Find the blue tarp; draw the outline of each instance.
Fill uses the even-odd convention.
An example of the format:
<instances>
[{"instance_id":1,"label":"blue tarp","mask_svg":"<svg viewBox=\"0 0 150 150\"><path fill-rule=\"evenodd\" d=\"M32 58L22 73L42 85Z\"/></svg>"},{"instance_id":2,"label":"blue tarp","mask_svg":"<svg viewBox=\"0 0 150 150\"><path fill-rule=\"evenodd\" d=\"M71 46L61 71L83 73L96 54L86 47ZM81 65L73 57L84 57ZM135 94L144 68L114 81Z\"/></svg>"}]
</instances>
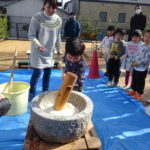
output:
<instances>
[{"instance_id":1,"label":"blue tarp","mask_svg":"<svg viewBox=\"0 0 150 150\"><path fill-rule=\"evenodd\" d=\"M150 117L145 114L144 110L144 106L139 102L135 100L130 97L118 87L114 88L110 88L105 85L107 78L103 76L103 72L99 72L101 73L101 78L97 79L92 79L86 78L85 83L85 88L84 93L89 96L92 100L94 104L94 109L92 119L93 122L98 135L101 140L102 144L102 149L105 150L150 150ZM4 116L0 118L0 150L21 150L22 148L25 137L29 119L30 115L30 112L28 108L28 112L22 115L12 117ZM60 70L53 70L52 73L50 85L50 90L56 90L60 88L61 82L61 74ZM15 70L14 80L18 81L22 81L29 82L33 70ZM0 73L0 83L9 82L10 71ZM41 92L41 86L42 80L40 79L38 86L38 93ZM87 68L86 75L89 71Z\"/></svg>"}]
</instances>

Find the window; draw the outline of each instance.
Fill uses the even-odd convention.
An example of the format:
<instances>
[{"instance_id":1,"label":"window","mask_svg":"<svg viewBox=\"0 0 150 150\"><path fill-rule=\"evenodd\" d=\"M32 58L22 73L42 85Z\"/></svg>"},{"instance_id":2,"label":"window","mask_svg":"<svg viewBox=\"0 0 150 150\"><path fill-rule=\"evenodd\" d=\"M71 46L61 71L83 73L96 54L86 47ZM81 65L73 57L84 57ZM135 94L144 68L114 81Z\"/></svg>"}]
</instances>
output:
<instances>
[{"instance_id":1,"label":"window","mask_svg":"<svg viewBox=\"0 0 150 150\"><path fill-rule=\"evenodd\" d=\"M119 13L118 20L119 23L125 23L125 19L126 15L125 13Z\"/></svg>"},{"instance_id":2,"label":"window","mask_svg":"<svg viewBox=\"0 0 150 150\"><path fill-rule=\"evenodd\" d=\"M106 22L107 20L107 12L100 12L100 18L101 22Z\"/></svg>"},{"instance_id":3,"label":"window","mask_svg":"<svg viewBox=\"0 0 150 150\"><path fill-rule=\"evenodd\" d=\"M29 25L27 24L25 25L24 26L23 24L22 29L28 31L29 27Z\"/></svg>"},{"instance_id":4,"label":"window","mask_svg":"<svg viewBox=\"0 0 150 150\"><path fill-rule=\"evenodd\" d=\"M6 8L0 8L0 14L6 14L7 12Z\"/></svg>"}]
</instances>

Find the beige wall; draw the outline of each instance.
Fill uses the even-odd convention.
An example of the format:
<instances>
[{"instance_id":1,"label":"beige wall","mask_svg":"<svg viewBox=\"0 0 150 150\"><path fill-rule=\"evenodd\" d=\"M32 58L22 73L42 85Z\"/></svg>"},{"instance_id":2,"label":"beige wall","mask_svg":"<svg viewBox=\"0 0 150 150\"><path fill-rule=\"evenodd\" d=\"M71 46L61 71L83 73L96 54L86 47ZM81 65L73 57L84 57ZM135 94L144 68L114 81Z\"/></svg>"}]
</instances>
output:
<instances>
[{"instance_id":1,"label":"beige wall","mask_svg":"<svg viewBox=\"0 0 150 150\"><path fill-rule=\"evenodd\" d=\"M107 23L102 23L99 21L100 26L101 24L101 28L107 28L108 24L109 26L110 18L112 23L113 24L117 27L123 28L125 29L129 29L129 23L131 18L135 13L135 5L123 4L106 3L94 2L85 2L81 1L80 4L80 8L79 13L81 21L82 20L100 20L100 12L107 12ZM142 6L143 11L143 15L144 13L147 17L149 21L150 19L150 6ZM126 16L125 23L118 23L118 17L119 13L126 13Z\"/></svg>"}]
</instances>

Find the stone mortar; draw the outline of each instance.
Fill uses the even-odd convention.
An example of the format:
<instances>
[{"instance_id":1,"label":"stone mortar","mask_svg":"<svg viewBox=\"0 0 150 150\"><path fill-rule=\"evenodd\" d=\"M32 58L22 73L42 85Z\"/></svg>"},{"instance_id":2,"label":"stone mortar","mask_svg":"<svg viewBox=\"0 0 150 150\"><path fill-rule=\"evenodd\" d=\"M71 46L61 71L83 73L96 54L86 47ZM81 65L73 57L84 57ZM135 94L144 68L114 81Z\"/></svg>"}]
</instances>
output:
<instances>
[{"instance_id":1,"label":"stone mortar","mask_svg":"<svg viewBox=\"0 0 150 150\"><path fill-rule=\"evenodd\" d=\"M42 110L49 103L54 103L54 101L58 92L59 91L49 91L41 94L37 96L32 100L31 105L31 119L35 130L38 135L43 139L49 142L58 143L68 143L70 142L78 139L85 134L86 130L87 130L88 124L91 119L92 114L93 110L93 104L90 98L87 96L79 92L73 91L72 90L71 95L68 101L70 103L74 105L79 111L72 116L67 117L57 116L51 115Z\"/></svg>"}]
</instances>

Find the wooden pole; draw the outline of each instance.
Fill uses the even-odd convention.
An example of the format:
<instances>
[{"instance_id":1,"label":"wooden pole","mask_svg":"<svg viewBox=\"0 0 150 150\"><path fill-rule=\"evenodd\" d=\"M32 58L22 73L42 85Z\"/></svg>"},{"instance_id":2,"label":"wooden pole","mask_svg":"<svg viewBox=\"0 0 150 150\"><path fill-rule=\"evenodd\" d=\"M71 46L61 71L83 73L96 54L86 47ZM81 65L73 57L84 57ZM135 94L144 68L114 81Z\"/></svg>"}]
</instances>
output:
<instances>
[{"instance_id":1,"label":"wooden pole","mask_svg":"<svg viewBox=\"0 0 150 150\"><path fill-rule=\"evenodd\" d=\"M65 74L64 71L64 67L63 69L64 65L60 56L58 56L59 62L58 62L61 70L62 76L62 78Z\"/></svg>"},{"instance_id":2,"label":"wooden pole","mask_svg":"<svg viewBox=\"0 0 150 150\"><path fill-rule=\"evenodd\" d=\"M77 75L73 73L69 72L67 72L63 80L63 82L61 86L57 96L55 100L54 107L55 110L59 111L64 109L65 105L67 102L70 96L72 90L75 84L77 79Z\"/></svg>"},{"instance_id":3,"label":"wooden pole","mask_svg":"<svg viewBox=\"0 0 150 150\"><path fill-rule=\"evenodd\" d=\"M13 79L15 66L17 54L17 50L16 48L13 60L13 62L11 70L11 74L10 78L8 91L11 92L13 84Z\"/></svg>"}]
</instances>

